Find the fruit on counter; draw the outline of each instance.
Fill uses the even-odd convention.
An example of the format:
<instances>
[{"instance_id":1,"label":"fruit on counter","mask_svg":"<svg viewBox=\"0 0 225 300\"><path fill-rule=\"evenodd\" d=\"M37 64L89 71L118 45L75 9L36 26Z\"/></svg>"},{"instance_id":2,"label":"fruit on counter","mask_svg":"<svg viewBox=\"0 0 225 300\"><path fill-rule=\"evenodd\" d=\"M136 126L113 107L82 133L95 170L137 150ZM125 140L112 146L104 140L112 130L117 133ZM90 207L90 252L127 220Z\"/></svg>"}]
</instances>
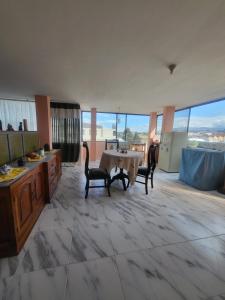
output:
<instances>
[{"instance_id":1,"label":"fruit on counter","mask_svg":"<svg viewBox=\"0 0 225 300\"><path fill-rule=\"evenodd\" d=\"M31 159L40 159L41 157L38 153L32 152L30 154L29 152L26 156Z\"/></svg>"}]
</instances>

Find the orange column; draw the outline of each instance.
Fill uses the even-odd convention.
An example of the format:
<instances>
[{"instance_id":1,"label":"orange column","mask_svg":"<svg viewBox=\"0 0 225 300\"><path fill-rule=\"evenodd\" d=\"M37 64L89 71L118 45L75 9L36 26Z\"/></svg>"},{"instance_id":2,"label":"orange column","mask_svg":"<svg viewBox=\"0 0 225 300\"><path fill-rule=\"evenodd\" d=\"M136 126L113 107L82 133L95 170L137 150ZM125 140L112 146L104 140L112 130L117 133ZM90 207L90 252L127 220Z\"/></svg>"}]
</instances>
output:
<instances>
[{"instance_id":1,"label":"orange column","mask_svg":"<svg viewBox=\"0 0 225 300\"><path fill-rule=\"evenodd\" d=\"M155 139L156 132L157 120L157 112L152 112L150 115L149 133L149 144L152 144Z\"/></svg>"},{"instance_id":2,"label":"orange column","mask_svg":"<svg viewBox=\"0 0 225 300\"><path fill-rule=\"evenodd\" d=\"M163 112L163 116L162 129L162 133L165 132L171 132L173 129L174 116L175 108L174 106L166 106L165 108L164 106Z\"/></svg>"},{"instance_id":3,"label":"orange column","mask_svg":"<svg viewBox=\"0 0 225 300\"><path fill-rule=\"evenodd\" d=\"M90 152L90 160L95 161L96 159L96 132L97 134L96 129L96 108L92 108L91 111L91 135Z\"/></svg>"},{"instance_id":4,"label":"orange column","mask_svg":"<svg viewBox=\"0 0 225 300\"><path fill-rule=\"evenodd\" d=\"M43 144L47 144L51 147L49 148L52 149L52 139L51 122L50 103L50 97L48 96L44 96L36 95L35 98L36 110L37 124L37 128L40 138L40 145L43 146L45 145Z\"/></svg>"}]
</instances>

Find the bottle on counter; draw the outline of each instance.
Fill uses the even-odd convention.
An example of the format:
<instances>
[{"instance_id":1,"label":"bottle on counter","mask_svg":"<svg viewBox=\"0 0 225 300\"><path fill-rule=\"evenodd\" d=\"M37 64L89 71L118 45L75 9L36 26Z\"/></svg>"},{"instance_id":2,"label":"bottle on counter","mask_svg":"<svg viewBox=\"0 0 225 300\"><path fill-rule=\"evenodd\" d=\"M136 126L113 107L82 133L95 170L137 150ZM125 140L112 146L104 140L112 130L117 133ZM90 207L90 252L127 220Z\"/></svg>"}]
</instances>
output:
<instances>
[{"instance_id":1,"label":"bottle on counter","mask_svg":"<svg viewBox=\"0 0 225 300\"><path fill-rule=\"evenodd\" d=\"M40 148L39 151L39 155L43 157L44 157L45 154L44 149L45 148Z\"/></svg>"},{"instance_id":2,"label":"bottle on counter","mask_svg":"<svg viewBox=\"0 0 225 300\"><path fill-rule=\"evenodd\" d=\"M23 123L21 122L20 121L18 130L21 131L23 130Z\"/></svg>"}]
</instances>

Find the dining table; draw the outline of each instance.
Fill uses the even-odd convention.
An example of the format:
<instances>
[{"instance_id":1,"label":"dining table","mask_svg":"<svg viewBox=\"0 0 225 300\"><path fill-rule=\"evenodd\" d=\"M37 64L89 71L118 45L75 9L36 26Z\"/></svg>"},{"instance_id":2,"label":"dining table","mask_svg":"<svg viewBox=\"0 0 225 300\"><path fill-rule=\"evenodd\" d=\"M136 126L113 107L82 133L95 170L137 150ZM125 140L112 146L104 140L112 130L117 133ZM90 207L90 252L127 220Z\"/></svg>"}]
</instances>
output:
<instances>
[{"instance_id":1,"label":"dining table","mask_svg":"<svg viewBox=\"0 0 225 300\"><path fill-rule=\"evenodd\" d=\"M125 180L126 178L131 185L135 182L139 165L141 164L144 158L144 156L142 152L134 151L108 150L104 150L102 154L100 162L100 168L105 169L106 169L109 174L110 174L113 168L117 167L120 169L119 173L118 173L111 178L110 184L116 180L121 180L123 185L124 190L128 189ZM126 173L123 171L126 170Z\"/></svg>"}]
</instances>

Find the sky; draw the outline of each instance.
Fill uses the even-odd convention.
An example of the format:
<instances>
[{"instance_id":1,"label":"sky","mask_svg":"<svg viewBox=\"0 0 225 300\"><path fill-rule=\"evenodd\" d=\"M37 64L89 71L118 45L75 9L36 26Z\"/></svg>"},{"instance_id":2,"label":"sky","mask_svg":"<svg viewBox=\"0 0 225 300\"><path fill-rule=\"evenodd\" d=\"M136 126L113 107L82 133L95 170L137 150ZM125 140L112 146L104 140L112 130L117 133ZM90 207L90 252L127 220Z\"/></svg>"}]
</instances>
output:
<instances>
[{"instance_id":1,"label":"sky","mask_svg":"<svg viewBox=\"0 0 225 300\"><path fill-rule=\"evenodd\" d=\"M127 128L131 128L131 131L142 132L148 132L149 126L149 116L139 115L127 115ZM112 128L112 125L116 126L116 114L106 113L97 113L97 125L101 125L105 127L106 128ZM118 117L120 121L118 124L118 131L122 131L122 133L125 129L125 118L126 118L125 114L119 114ZM91 115L90 112L83 112L83 122L87 123L91 123L90 122Z\"/></svg>"}]
</instances>

